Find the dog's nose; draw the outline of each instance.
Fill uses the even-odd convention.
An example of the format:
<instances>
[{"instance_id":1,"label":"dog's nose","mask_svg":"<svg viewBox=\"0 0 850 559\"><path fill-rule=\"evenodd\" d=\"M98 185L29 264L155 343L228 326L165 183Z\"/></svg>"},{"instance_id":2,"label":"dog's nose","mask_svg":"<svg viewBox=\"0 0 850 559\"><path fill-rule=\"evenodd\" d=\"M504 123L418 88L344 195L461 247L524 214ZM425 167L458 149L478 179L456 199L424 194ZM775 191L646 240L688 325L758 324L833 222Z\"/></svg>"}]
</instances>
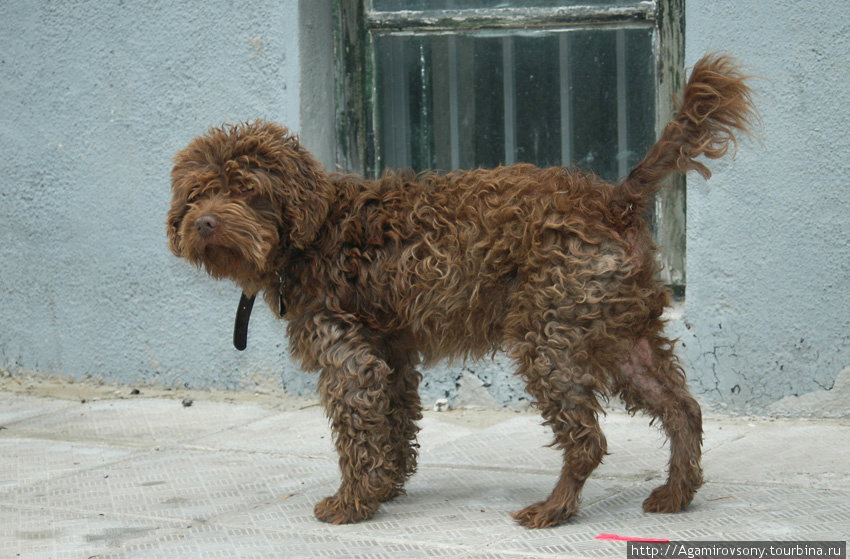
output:
<instances>
[{"instance_id":1,"label":"dog's nose","mask_svg":"<svg viewBox=\"0 0 850 559\"><path fill-rule=\"evenodd\" d=\"M195 225L199 234L203 237L208 237L214 233L220 224L218 219L211 215L204 215L195 220Z\"/></svg>"}]
</instances>

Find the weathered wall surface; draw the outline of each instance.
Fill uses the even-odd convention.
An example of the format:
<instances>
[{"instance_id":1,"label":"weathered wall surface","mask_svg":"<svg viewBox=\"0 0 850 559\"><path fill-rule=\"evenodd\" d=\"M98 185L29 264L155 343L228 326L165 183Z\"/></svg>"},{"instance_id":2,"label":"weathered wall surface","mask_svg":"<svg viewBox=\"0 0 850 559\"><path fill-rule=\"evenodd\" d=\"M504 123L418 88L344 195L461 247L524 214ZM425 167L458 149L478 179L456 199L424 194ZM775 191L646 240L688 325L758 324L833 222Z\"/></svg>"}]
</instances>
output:
<instances>
[{"instance_id":1,"label":"weathered wall surface","mask_svg":"<svg viewBox=\"0 0 850 559\"><path fill-rule=\"evenodd\" d=\"M710 164L715 175L708 182L695 175L688 178L687 255L688 286L683 319L678 326L693 388L703 398L739 410L763 410L779 398L813 392L827 399L841 371L850 364L850 140L847 130L850 118L850 24L846 3L837 0L809 3L780 0L768 3L687 1L687 64L692 64L706 51L726 51L748 64L751 72L767 78L754 81L763 120L762 144L751 140L742 141L737 157ZM850 414L850 400L833 410Z\"/></svg>"},{"instance_id":2,"label":"weathered wall surface","mask_svg":"<svg viewBox=\"0 0 850 559\"><path fill-rule=\"evenodd\" d=\"M231 285L215 283L171 255L166 246L164 218L170 199L169 175L173 154L213 123L263 117L299 126L299 62L296 0L271 3L246 1L197 3L5 2L0 5L0 208L0 366L127 382L237 386L244 375L281 375L281 355L286 353L282 330L267 313L257 312L251 329L255 339L269 340L240 355L232 349L230 334L239 292Z\"/></svg>"},{"instance_id":3,"label":"weathered wall surface","mask_svg":"<svg viewBox=\"0 0 850 559\"><path fill-rule=\"evenodd\" d=\"M300 130L306 143L327 166L334 162L330 0L263 3L244 0L231 3L145 4L10 2L0 4L0 325L0 367L132 383L242 388L254 382L280 383L294 393L311 392L316 381L288 360L283 326L260 304L253 312L248 350L238 353L231 346L232 323L239 294L233 285L215 282L172 256L166 247L164 217L170 198L168 179L173 153L211 124L264 117ZM768 79L755 82L764 123L761 141L743 140L737 158L712 163L713 179L690 177L688 191L687 297L670 326L695 391L702 400L734 411L847 412L847 399L836 396L850 384L840 372L850 364L850 223L848 110L850 103L850 26L843 0L808 3L780 0L765 4L688 0L687 5L687 63L692 65L705 51L729 51ZM446 395L458 404L521 404L527 401L504 356L430 371L421 389L426 404Z\"/></svg>"}]
</instances>

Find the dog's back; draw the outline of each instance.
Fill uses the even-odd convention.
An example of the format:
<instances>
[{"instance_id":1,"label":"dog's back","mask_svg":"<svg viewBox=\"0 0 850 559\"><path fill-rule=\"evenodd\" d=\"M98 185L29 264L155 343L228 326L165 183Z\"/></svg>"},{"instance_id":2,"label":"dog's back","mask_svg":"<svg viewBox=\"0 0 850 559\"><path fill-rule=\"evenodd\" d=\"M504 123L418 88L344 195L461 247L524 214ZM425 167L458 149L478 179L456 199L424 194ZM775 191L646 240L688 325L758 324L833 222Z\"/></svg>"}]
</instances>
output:
<instances>
[{"instance_id":1,"label":"dog's back","mask_svg":"<svg viewBox=\"0 0 850 559\"><path fill-rule=\"evenodd\" d=\"M364 181L358 177L337 177L338 205L330 220L337 229L336 244L326 244L335 235L329 235L321 252L339 254L347 267L358 270L364 290L340 286L339 294L349 308L372 328L388 333L407 330L427 362L447 357L479 357L502 346L520 295L532 275L554 266L576 281L566 282L580 299L595 289L591 299L606 296L600 285L626 285L638 278L654 292L662 289L653 283L656 265L651 237L642 217L645 205L667 174L695 169L707 177L710 173L697 156L721 157L735 141L734 130L745 130L755 118L749 89L729 58L715 56L702 59L694 69L678 113L640 164L619 185L610 185L593 176L564 168L542 169L527 165L437 173L387 172L375 181ZM644 314L660 314L653 304ZM652 295L661 305L666 302L661 294ZM619 290L607 296L623 297Z\"/></svg>"}]
</instances>

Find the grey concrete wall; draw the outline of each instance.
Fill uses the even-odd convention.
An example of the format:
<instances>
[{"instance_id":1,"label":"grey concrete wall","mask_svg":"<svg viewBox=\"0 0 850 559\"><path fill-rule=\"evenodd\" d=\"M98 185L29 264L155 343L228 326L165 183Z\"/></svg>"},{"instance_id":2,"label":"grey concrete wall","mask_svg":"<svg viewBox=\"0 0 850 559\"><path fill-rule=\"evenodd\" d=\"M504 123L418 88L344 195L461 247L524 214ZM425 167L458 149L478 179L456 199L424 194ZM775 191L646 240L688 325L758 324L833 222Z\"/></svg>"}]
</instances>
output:
<instances>
[{"instance_id":1,"label":"grey concrete wall","mask_svg":"<svg viewBox=\"0 0 850 559\"><path fill-rule=\"evenodd\" d=\"M692 64L706 51L726 51L748 63L751 72L766 77L754 82L763 119L761 142L742 141L737 157L710 164L715 176L707 182L695 175L689 176L687 210L687 292L683 320L675 324L694 390L708 400L736 410L763 410L782 397L814 393L827 397L841 371L850 364L850 137L847 132L850 101L850 14L844 0L747 2L733 0L687 1L686 64ZM850 414L850 399L834 410Z\"/></svg>"},{"instance_id":2,"label":"grey concrete wall","mask_svg":"<svg viewBox=\"0 0 850 559\"><path fill-rule=\"evenodd\" d=\"M168 179L173 153L209 125L262 116L301 130L304 141L327 166L334 162L330 0L267 3L244 1L199 3L7 2L0 4L0 338L0 367L138 384L244 387L268 381L295 393L311 392L316 380L288 360L283 326L260 304L253 314L248 349L240 354L231 347L232 324L239 293L233 285L215 282L171 255L165 243L164 218L170 197ZM850 51L845 0L804 3L782 0L765 3L688 0L687 5L687 60L690 65L705 51L722 50L738 56L769 80L756 82L765 124L761 142L743 141L737 159L712 163L715 175L708 183L693 175L688 185L688 283L686 301L670 321L694 390L703 401L735 411L799 410L795 401L816 410L843 385L839 373L850 364L850 276L847 107L850 103ZM426 403L445 395L457 403L522 404L526 400L503 355L491 360L439 368L427 374L421 392ZM847 409L846 399L831 398L837 408Z\"/></svg>"},{"instance_id":3,"label":"grey concrete wall","mask_svg":"<svg viewBox=\"0 0 850 559\"><path fill-rule=\"evenodd\" d=\"M151 383L238 387L245 378L281 376L286 352L282 331L268 313L255 312L250 349L244 354L235 353L229 340L239 293L232 285L216 283L172 256L166 246L164 218L170 199L169 175L173 154L212 124L261 117L299 126L300 92L297 0L236 2L63 2L21 1L0 3L0 248L0 365L10 369L36 370L129 383Z\"/></svg>"}]
</instances>

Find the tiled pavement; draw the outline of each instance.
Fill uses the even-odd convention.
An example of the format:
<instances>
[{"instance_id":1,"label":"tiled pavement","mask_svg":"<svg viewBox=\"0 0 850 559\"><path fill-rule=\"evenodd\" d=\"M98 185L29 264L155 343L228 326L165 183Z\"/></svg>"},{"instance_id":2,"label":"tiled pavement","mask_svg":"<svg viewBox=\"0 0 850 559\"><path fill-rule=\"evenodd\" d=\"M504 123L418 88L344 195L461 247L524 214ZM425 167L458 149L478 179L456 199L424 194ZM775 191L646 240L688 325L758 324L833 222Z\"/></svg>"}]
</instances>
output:
<instances>
[{"instance_id":1,"label":"tiled pavement","mask_svg":"<svg viewBox=\"0 0 850 559\"><path fill-rule=\"evenodd\" d=\"M187 408L177 399L139 398L79 402L41 398L18 393L0 393L0 558L52 559L269 558L294 557L422 558L431 557L488 558L625 557L625 543L594 540L598 533L690 540L850 540L850 420L778 420L711 417L705 421L704 467L707 481L688 511L674 515L644 515L640 503L662 479L668 451L662 436L643 418L612 412L603 420L610 454L586 484L579 517L551 530L525 530L514 523L508 514L548 495L560 468L558 451L545 447L549 436L535 415L504 412L483 426L456 421L458 412L428 413L422 424L420 469L408 484L408 493L384 505L373 520L350 526L333 526L317 522L312 515L313 503L334 491L339 475L326 421L317 405L294 411L278 411L254 404L199 401Z\"/></svg>"}]
</instances>

